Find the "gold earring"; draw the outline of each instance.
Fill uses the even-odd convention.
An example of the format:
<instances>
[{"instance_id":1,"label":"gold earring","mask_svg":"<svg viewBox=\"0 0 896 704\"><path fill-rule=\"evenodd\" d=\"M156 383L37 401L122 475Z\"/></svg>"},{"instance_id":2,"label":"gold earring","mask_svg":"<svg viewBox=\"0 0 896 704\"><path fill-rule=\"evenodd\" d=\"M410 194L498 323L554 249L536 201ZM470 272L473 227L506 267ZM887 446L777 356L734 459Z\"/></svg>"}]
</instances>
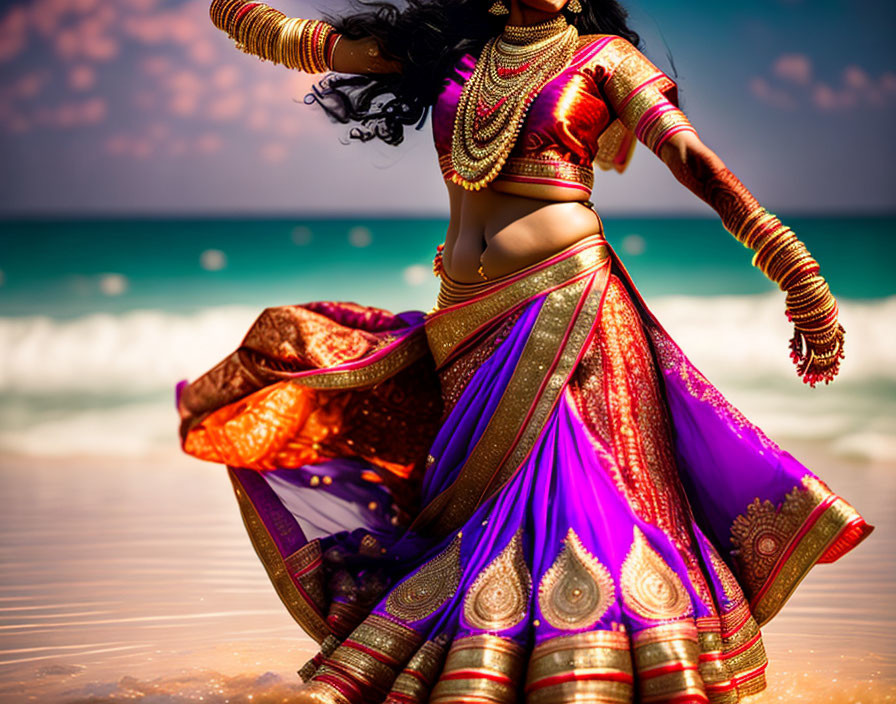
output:
<instances>
[{"instance_id":1,"label":"gold earring","mask_svg":"<svg viewBox=\"0 0 896 704\"><path fill-rule=\"evenodd\" d=\"M567 4L565 9L572 13L577 14L582 12L583 10L582 6L579 0L570 0Z\"/></svg>"},{"instance_id":2,"label":"gold earring","mask_svg":"<svg viewBox=\"0 0 896 704\"><path fill-rule=\"evenodd\" d=\"M489 7L488 12L493 15L498 16L508 15L510 12L506 5L504 4L503 0L498 0Z\"/></svg>"}]
</instances>

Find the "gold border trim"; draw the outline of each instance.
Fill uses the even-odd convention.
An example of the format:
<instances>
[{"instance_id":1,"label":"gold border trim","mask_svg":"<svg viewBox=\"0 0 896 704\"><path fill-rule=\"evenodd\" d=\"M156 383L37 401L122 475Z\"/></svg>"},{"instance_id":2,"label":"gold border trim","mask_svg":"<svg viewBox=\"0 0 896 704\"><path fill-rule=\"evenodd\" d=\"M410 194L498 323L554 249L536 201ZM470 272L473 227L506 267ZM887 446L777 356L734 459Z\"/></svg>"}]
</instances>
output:
<instances>
[{"instance_id":1,"label":"gold border trim","mask_svg":"<svg viewBox=\"0 0 896 704\"><path fill-rule=\"evenodd\" d=\"M471 336L489 322L536 295L558 284L565 285L576 276L597 268L603 262L608 261L609 253L603 242L584 249L508 284L472 303L464 303L438 310L425 321L425 329L431 351L437 367L441 367ZM581 246L581 241L572 246Z\"/></svg>"},{"instance_id":2,"label":"gold border trim","mask_svg":"<svg viewBox=\"0 0 896 704\"><path fill-rule=\"evenodd\" d=\"M398 372L427 355L429 351L428 344L422 332L409 333L405 339L396 344L396 348L377 361L365 364L356 369L339 370L341 369L322 370L307 376L291 377L293 381L307 387L318 389L351 389L372 386L393 376Z\"/></svg>"},{"instance_id":3,"label":"gold border trim","mask_svg":"<svg viewBox=\"0 0 896 704\"><path fill-rule=\"evenodd\" d=\"M831 492L823 501L833 495L836 499L818 516L810 529L801 537L771 581L761 592L761 596L749 605L754 617L760 627L769 622L781 609L811 569L850 524L861 518L857 511L842 498Z\"/></svg>"},{"instance_id":4,"label":"gold border trim","mask_svg":"<svg viewBox=\"0 0 896 704\"><path fill-rule=\"evenodd\" d=\"M444 537L461 525L484 499L510 479L534 446L590 335L600 310L609 274L609 265L590 275L549 293L539 313L505 391L486 428L453 482L424 508L411 526L415 531L425 527ZM570 335L558 355L558 341L563 339L568 331Z\"/></svg>"},{"instance_id":5,"label":"gold border trim","mask_svg":"<svg viewBox=\"0 0 896 704\"><path fill-rule=\"evenodd\" d=\"M278 595L292 617L314 640L320 643L333 634L326 622L300 593L286 567L285 562L278 549L242 485L234 472L228 469L243 521L251 542L271 581Z\"/></svg>"}]
</instances>

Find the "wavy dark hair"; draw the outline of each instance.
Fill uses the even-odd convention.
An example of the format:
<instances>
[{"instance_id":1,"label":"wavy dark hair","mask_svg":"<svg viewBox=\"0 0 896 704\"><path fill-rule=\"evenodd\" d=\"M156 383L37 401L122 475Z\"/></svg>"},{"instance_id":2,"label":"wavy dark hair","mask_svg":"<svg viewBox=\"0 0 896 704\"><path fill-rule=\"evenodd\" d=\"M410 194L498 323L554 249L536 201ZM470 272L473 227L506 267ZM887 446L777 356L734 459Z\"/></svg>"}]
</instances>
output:
<instances>
[{"instance_id":1,"label":"wavy dark hair","mask_svg":"<svg viewBox=\"0 0 896 704\"><path fill-rule=\"evenodd\" d=\"M356 39L374 36L386 56L402 61L403 71L399 74L327 74L305 98L305 103L316 103L336 122L355 125L348 132L349 140L368 141L378 138L390 145L399 145L403 140L405 126L414 125L421 128L446 79L453 71L458 60L466 53L479 54L486 41L500 33L507 19L487 13L490 0L408 0L403 10L386 0L357 0L359 11L342 17L326 16L327 21L347 38ZM627 24L628 14L617 0L580 0L584 11L574 14L564 11L568 21L576 26L580 34L611 34L623 37L638 47L641 38Z\"/></svg>"}]
</instances>

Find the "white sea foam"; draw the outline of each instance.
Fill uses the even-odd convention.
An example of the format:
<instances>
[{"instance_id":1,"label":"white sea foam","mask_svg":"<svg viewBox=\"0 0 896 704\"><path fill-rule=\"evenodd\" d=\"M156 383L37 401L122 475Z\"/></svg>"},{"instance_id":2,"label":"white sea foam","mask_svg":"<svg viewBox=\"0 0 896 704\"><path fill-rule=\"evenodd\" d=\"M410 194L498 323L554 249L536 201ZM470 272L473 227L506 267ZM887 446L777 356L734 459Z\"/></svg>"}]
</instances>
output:
<instances>
[{"instance_id":1,"label":"white sea foam","mask_svg":"<svg viewBox=\"0 0 896 704\"><path fill-rule=\"evenodd\" d=\"M97 314L71 320L57 320L45 317L0 318L0 394L16 393L54 395L73 392L114 395L126 398L142 393L171 389L178 379L197 376L225 356L237 346L260 310L244 307L220 307L206 309L192 315L174 314L157 311L137 311L119 315Z\"/></svg>"},{"instance_id":2,"label":"white sea foam","mask_svg":"<svg viewBox=\"0 0 896 704\"><path fill-rule=\"evenodd\" d=\"M181 378L193 379L233 351L260 310L246 307L215 307L192 314L140 311L117 315L98 314L72 320L31 317L0 319L0 453L58 456L76 454L132 456L154 451L176 451L176 417L173 407L173 386ZM833 452L884 461L896 460L896 347L892 339L896 324L896 297L873 301L841 301L841 319L848 331L847 354L840 377L831 387L810 389L798 381L786 350L791 333L779 294L717 298L671 297L648 301L653 312L692 361L742 411L780 443L796 438L822 442Z\"/></svg>"}]
</instances>

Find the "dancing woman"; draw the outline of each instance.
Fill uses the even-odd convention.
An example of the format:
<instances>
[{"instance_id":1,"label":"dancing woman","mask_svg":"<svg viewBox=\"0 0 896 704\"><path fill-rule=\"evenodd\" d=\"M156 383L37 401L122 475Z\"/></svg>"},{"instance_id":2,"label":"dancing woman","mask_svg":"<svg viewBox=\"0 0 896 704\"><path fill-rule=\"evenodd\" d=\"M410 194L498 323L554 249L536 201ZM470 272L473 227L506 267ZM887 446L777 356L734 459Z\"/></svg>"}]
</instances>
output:
<instances>
[{"instance_id":1,"label":"dancing woman","mask_svg":"<svg viewBox=\"0 0 896 704\"><path fill-rule=\"evenodd\" d=\"M212 0L211 19L249 53L325 77L309 98L360 138L399 144L405 126L421 122L431 108L435 143L450 202L450 226L433 264L442 285L433 311L396 314L355 304L323 302L266 309L235 352L199 379L177 389L184 451L227 466L248 532L285 606L322 649L300 672L305 682L298 700L353 704L380 702L735 702L764 688L766 659L759 628L775 615L813 564L839 559L873 530L852 507L736 410L692 365L642 301L589 204L594 165L623 171L638 139L662 158L677 179L714 208L729 231L755 253L753 262L786 292L786 310L795 327L790 353L807 384L835 378L844 344L835 301L812 256L790 230L761 206L697 135L677 105L676 85L644 57L615 0L414 0L402 12L384 2L333 23L293 18L251 0Z\"/></svg>"}]
</instances>

